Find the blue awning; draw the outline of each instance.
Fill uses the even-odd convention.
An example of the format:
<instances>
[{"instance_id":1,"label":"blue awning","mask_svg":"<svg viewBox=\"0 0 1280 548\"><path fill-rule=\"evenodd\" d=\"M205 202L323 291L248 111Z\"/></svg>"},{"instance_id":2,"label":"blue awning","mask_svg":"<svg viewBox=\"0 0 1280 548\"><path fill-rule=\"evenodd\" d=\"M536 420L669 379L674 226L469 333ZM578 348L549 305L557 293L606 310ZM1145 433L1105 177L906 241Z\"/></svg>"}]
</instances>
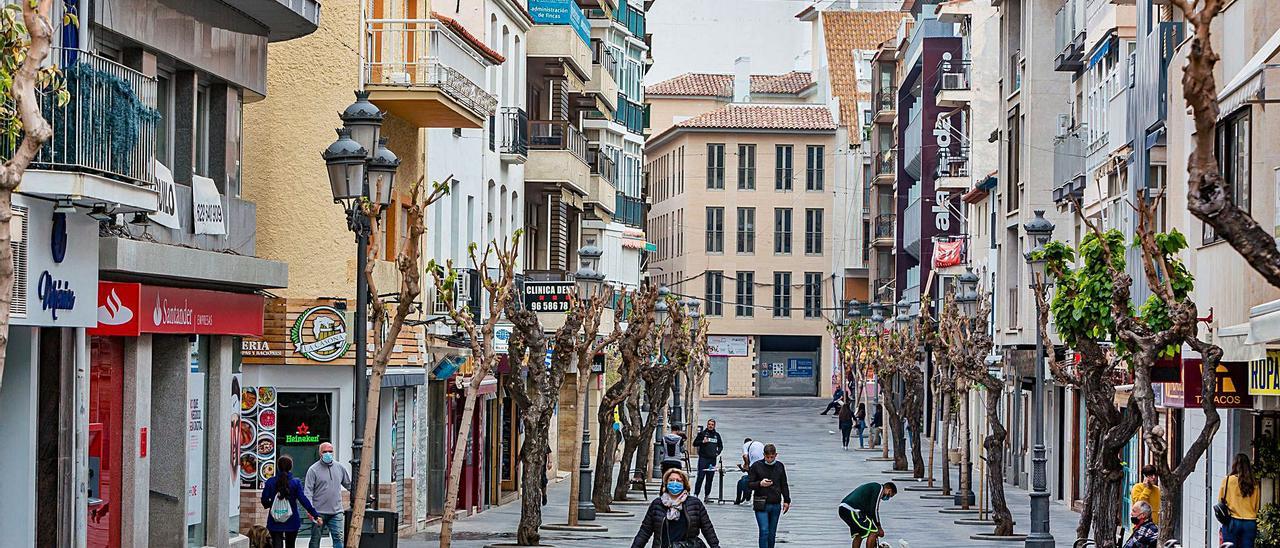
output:
<instances>
[{"instance_id":1,"label":"blue awning","mask_svg":"<svg viewBox=\"0 0 1280 548\"><path fill-rule=\"evenodd\" d=\"M1114 35L1105 38L1098 43L1090 56L1090 59L1087 68L1091 68L1104 58L1109 52L1115 39Z\"/></svg>"},{"instance_id":2,"label":"blue awning","mask_svg":"<svg viewBox=\"0 0 1280 548\"><path fill-rule=\"evenodd\" d=\"M986 191L990 191L996 187L998 183L997 177L994 175L990 175L977 185L978 189Z\"/></svg>"}]
</instances>

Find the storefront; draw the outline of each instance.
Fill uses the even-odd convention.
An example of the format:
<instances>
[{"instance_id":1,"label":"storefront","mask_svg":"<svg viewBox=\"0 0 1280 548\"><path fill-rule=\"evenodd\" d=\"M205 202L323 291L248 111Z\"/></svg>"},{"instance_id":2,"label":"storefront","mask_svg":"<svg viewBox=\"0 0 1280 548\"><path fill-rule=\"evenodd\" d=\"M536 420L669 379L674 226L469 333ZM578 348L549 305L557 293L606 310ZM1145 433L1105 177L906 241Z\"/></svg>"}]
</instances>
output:
<instances>
[{"instance_id":1,"label":"storefront","mask_svg":"<svg viewBox=\"0 0 1280 548\"><path fill-rule=\"evenodd\" d=\"M98 223L84 214L54 212L54 202L14 194L12 225L15 274L8 347L0 393L0 453L5 466L0 467L0 496L7 500L29 500L32 504L7 506L0 519L6 546L110 546L118 542L122 520L119 501L121 484L120 447L120 424L119 372L89 367L90 348L85 329L96 325L99 241ZM96 450L97 458L90 462L89 451Z\"/></svg>"},{"instance_id":2,"label":"storefront","mask_svg":"<svg viewBox=\"0 0 1280 548\"><path fill-rule=\"evenodd\" d=\"M130 545L145 537L151 545L180 546L206 546L210 539L235 535L240 507L237 459L242 430L240 420L239 337L261 335L263 323L262 295L103 281L98 284L97 326L89 331L92 353L90 382L88 459L91 476L89 484L90 536L103 513L120 508L125 520L119 525L122 539L102 546ZM118 472L131 483L107 483ZM115 494L98 485L121 485ZM119 467L104 466L117 458ZM102 483L93 480L96 472Z\"/></svg>"},{"instance_id":3,"label":"storefront","mask_svg":"<svg viewBox=\"0 0 1280 548\"><path fill-rule=\"evenodd\" d=\"M301 477L316 460L320 443L333 443L337 459L350 466L355 401L353 369L355 359L353 309L342 299L267 299L263 334L241 340L243 367L241 445L237 452L242 504L254 508L241 514L240 529L263 523L267 515L256 501L263 482L275 474L278 457L288 455L294 460L294 474ZM411 526L415 512L413 451L419 422L418 406L426 380L426 338L420 326L406 326L397 338L383 383L376 444L366 449L364 457L374 459L380 508L400 512L402 526ZM370 360L375 346L370 342ZM311 532L304 527L304 536Z\"/></svg>"}]
</instances>

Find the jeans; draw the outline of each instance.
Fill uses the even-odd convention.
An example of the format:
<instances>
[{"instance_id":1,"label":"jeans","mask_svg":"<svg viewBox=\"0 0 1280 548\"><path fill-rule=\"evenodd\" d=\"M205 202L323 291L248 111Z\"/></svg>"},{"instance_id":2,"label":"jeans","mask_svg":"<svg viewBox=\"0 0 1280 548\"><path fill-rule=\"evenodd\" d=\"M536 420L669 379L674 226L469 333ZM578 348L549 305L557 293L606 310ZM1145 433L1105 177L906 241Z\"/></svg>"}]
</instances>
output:
<instances>
[{"instance_id":1,"label":"jeans","mask_svg":"<svg viewBox=\"0 0 1280 548\"><path fill-rule=\"evenodd\" d=\"M706 483L706 487L704 500L709 499L714 481L715 472L711 469L715 464L714 459L706 459L699 456L697 470L697 475L694 492L692 493L696 496L700 495L705 477Z\"/></svg>"},{"instance_id":2,"label":"jeans","mask_svg":"<svg viewBox=\"0 0 1280 548\"><path fill-rule=\"evenodd\" d=\"M333 542L333 548L343 548L344 544L342 538L345 532L344 523L345 517L343 513L331 514L319 514L321 525L312 525L312 531L309 543L309 548L319 548L321 543L321 538L328 532Z\"/></svg>"},{"instance_id":3,"label":"jeans","mask_svg":"<svg viewBox=\"0 0 1280 548\"><path fill-rule=\"evenodd\" d=\"M859 448L865 448L864 437L864 433L866 429L864 421L859 421L856 426L859 442Z\"/></svg>"},{"instance_id":4,"label":"jeans","mask_svg":"<svg viewBox=\"0 0 1280 548\"><path fill-rule=\"evenodd\" d=\"M755 512L755 516L759 531L759 540L758 544L759 548L774 548L776 540L777 527L782 511L782 504L766 504L764 511L759 512Z\"/></svg>"},{"instance_id":5,"label":"jeans","mask_svg":"<svg viewBox=\"0 0 1280 548\"><path fill-rule=\"evenodd\" d=\"M752 492L749 486L749 476L744 475L738 480L735 498L735 504L741 503L743 501L751 501Z\"/></svg>"},{"instance_id":6,"label":"jeans","mask_svg":"<svg viewBox=\"0 0 1280 548\"><path fill-rule=\"evenodd\" d=\"M853 427L852 423L841 422L839 426L841 432L842 442L842 446L846 449L849 445L850 435Z\"/></svg>"},{"instance_id":7,"label":"jeans","mask_svg":"<svg viewBox=\"0 0 1280 548\"><path fill-rule=\"evenodd\" d=\"M1233 548L1254 548L1257 531L1257 522L1254 520L1247 520L1232 518L1226 525L1222 527L1222 538L1224 542L1229 542L1233 543Z\"/></svg>"}]
</instances>

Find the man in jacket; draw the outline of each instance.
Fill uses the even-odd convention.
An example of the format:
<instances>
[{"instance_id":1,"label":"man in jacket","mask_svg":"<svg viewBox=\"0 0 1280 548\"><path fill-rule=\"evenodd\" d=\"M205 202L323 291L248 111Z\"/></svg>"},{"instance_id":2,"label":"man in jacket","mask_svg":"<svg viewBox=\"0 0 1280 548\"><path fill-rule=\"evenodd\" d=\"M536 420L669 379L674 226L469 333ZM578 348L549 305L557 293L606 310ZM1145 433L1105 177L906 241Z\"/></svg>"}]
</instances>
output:
<instances>
[{"instance_id":1,"label":"man in jacket","mask_svg":"<svg viewBox=\"0 0 1280 548\"><path fill-rule=\"evenodd\" d=\"M697 473L694 494L697 495L703 492L702 486L706 480L706 486L704 500L710 498L716 467L716 462L723 449L723 442L721 436L716 430L716 419L709 419L704 429L698 433L693 442L698 454Z\"/></svg>"},{"instance_id":2,"label":"man in jacket","mask_svg":"<svg viewBox=\"0 0 1280 548\"><path fill-rule=\"evenodd\" d=\"M306 473L304 485L305 493L319 514L320 522L310 537L309 548L319 548L321 538L327 530L331 537L334 548L342 548L344 531L344 508L342 490L351 488L351 476L345 467L335 459L334 446L327 441L319 446L320 459L311 466Z\"/></svg>"},{"instance_id":3,"label":"man in jacket","mask_svg":"<svg viewBox=\"0 0 1280 548\"><path fill-rule=\"evenodd\" d=\"M826 415L831 411L839 409L844 396L845 392L842 386L838 386L835 390L831 401L825 409L819 415Z\"/></svg>"},{"instance_id":4,"label":"man in jacket","mask_svg":"<svg viewBox=\"0 0 1280 548\"><path fill-rule=\"evenodd\" d=\"M663 458L661 462L661 470L663 473L673 468L684 468L685 460L685 444L688 436L679 428L673 427L671 432L663 436L662 442L663 454Z\"/></svg>"},{"instance_id":5,"label":"man in jacket","mask_svg":"<svg viewBox=\"0 0 1280 548\"><path fill-rule=\"evenodd\" d=\"M749 471L749 486L753 491L753 507L759 531L758 548L775 548L777 528L781 515L789 511L791 500L786 472L783 463L777 460L777 449L772 443L764 446L764 459L751 464ZM755 503L757 498L761 504Z\"/></svg>"},{"instance_id":6,"label":"man in jacket","mask_svg":"<svg viewBox=\"0 0 1280 548\"><path fill-rule=\"evenodd\" d=\"M1124 548L1156 548L1158 540L1158 528L1152 518L1152 507L1144 501L1138 501L1131 506L1131 521L1134 526L1131 536L1124 544Z\"/></svg>"},{"instance_id":7,"label":"man in jacket","mask_svg":"<svg viewBox=\"0 0 1280 548\"><path fill-rule=\"evenodd\" d=\"M853 548L860 548L866 538L866 548L874 548L879 545L879 540L885 536L878 512L879 504L895 496L898 488L891 481L884 484L870 482L860 486L845 496L839 506L838 515L850 529Z\"/></svg>"}]
</instances>

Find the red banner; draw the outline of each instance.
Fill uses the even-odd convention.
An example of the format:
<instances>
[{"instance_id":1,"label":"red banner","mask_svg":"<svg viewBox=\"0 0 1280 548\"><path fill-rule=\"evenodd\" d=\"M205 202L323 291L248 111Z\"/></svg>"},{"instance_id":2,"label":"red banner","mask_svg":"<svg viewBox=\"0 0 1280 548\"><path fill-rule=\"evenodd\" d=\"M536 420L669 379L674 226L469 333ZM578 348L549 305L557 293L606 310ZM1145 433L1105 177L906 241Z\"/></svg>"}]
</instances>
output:
<instances>
[{"instance_id":1,"label":"red banner","mask_svg":"<svg viewBox=\"0 0 1280 548\"><path fill-rule=\"evenodd\" d=\"M1214 394L1214 403L1219 408L1252 408L1254 399L1248 392L1248 364L1243 362L1220 362L1215 373L1216 383ZM1183 396L1185 408L1200 408L1202 399L1202 360L1198 358L1183 360Z\"/></svg>"},{"instance_id":2,"label":"red banner","mask_svg":"<svg viewBox=\"0 0 1280 548\"><path fill-rule=\"evenodd\" d=\"M193 289L174 288L123 283L100 282L99 291L98 327L89 331L94 335L136 336L142 333L263 336L264 298L260 295Z\"/></svg>"},{"instance_id":3,"label":"red banner","mask_svg":"<svg viewBox=\"0 0 1280 548\"><path fill-rule=\"evenodd\" d=\"M960 240L942 241L936 242L934 246L933 265L936 268L944 268L960 264L963 256L963 248L964 242Z\"/></svg>"}]
</instances>

